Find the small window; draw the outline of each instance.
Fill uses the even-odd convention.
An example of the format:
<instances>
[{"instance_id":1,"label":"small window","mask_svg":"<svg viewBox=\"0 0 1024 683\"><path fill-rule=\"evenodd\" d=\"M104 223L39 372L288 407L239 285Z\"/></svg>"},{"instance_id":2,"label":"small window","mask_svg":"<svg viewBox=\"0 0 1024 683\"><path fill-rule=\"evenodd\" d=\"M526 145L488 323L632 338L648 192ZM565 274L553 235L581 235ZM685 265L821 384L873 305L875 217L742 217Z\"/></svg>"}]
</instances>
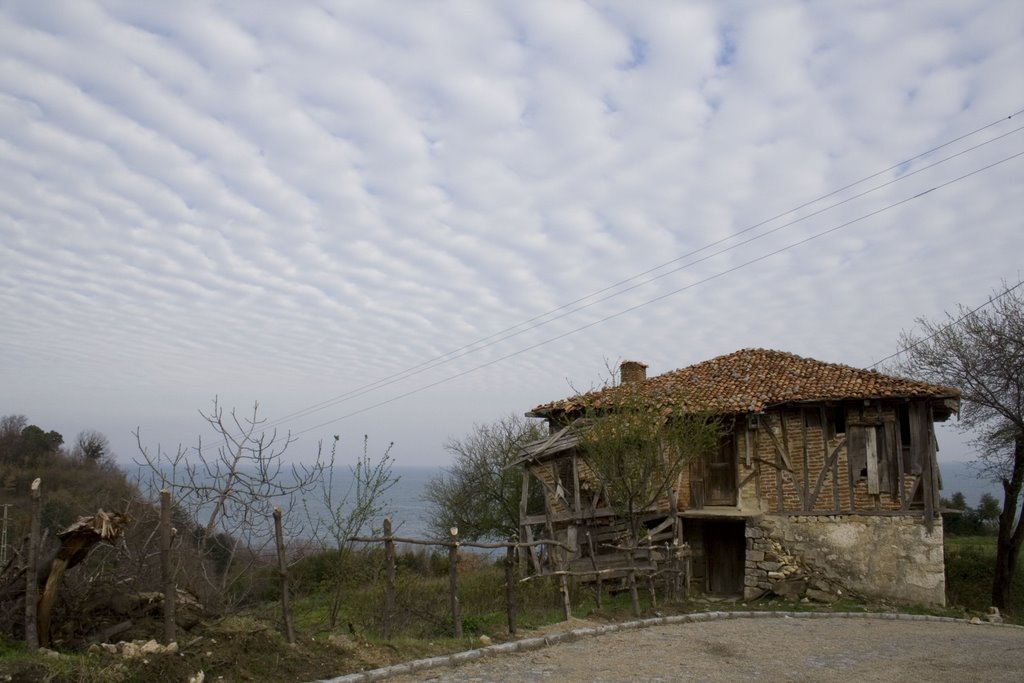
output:
<instances>
[{"instance_id":1,"label":"small window","mask_svg":"<svg viewBox=\"0 0 1024 683\"><path fill-rule=\"evenodd\" d=\"M847 425L845 408L841 406L829 409L826 414L827 428L827 434L829 439L833 439L840 435L846 434L847 429Z\"/></svg>"},{"instance_id":2,"label":"small window","mask_svg":"<svg viewBox=\"0 0 1024 683\"><path fill-rule=\"evenodd\" d=\"M897 410L900 428L900 434L901 446L905 448L909 448L911 444L911 434L910 411L909 404L903 404L898 406Z\"/></svg>"},{"instance_id":3,"label":"small window","mask_svg":"<svg viewBox=\"0 0 1024 683\"><path fill-rule=\"evenodd\" d=\"M846 417L846 413L844 408L840 406L833 409L833 422L835 426L835 434L845 434L847 430Z\"/></svg>"}]
</instances>

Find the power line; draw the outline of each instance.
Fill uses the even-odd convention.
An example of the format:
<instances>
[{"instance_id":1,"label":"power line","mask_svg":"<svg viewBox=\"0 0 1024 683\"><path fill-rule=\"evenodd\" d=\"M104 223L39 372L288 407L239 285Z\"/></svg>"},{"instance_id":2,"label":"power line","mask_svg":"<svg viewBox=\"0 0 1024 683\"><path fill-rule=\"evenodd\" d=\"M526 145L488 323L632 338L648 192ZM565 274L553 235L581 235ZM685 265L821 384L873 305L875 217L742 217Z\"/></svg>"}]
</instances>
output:
<instances>
[{"instance_id":1,"label":"power line","mask_svg":"<svg viewBox=\"0 0 1024 683\"><path fill-rule=\"evenodd\" d=\"M970 310L959 318L937 329L934 333L915 342L895 352L868 366L868 368L875 368L886 361L896 357L936 337L947 330L958 325L978 311L991 305L1011 292L1024 285L1024 279L1015 285L1006 289L998 295L989 299L984 303Z\"/></svg>"},{"instance_id":2,"label":"power line","mask_svg":"<svg viewBox=\"0 0 1024 683\"><path fill-rule=\"evenodd\" d=\"M516 324L400 371L281 417L271 422L268 427L279 426L293 419L300 418L412 377L570 315L584 309L611 299L726 252L740 247L927 170L1001 139L1021 131L1024 127L1019 127L835 203L690 262L646 279L642 278L756 229L781 218L918 160L1024 113L1022 109L907 159L769 218L654 267Z\"/></svg>"},{"instance_id":3,"label":"power line","mask_svg":"<svg viewBox=\"0 0 1024 683\"><path fill-rule=\"evenodd\" d=\"M925 196L975 175L1019 157L1024 156L1024 152L1019 152L984 166L883 207L751 259L747 261L702 279L604 317L461 372L446 377L371 405L294 433L298 436L348 418L397 401L462 377L611 320L693 288L812 241Z\"/></svg>"}]
</instances>

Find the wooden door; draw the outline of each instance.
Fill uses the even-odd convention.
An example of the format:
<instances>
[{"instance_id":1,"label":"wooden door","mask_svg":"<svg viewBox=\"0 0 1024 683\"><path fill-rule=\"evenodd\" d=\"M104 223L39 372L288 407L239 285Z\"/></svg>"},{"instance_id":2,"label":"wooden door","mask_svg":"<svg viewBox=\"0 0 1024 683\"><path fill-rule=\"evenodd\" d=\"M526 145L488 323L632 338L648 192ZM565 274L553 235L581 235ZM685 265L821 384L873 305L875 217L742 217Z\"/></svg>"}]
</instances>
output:
<instances>
[{"instance_id":1,"label":"wooden door","mask_svg":"<svg viewBox=\"0 0 1024 683\"><path fill-rule=\"evenodd\" d=\"M708 505L735 506L737 499L736 464L735 436L731 433L723 436L717 451L708 455L705 459L705 474L704 478L705 502Z\"/></svg>"},{"instance_id":2,"label":"wooden door","mask_svg":"<svg viewBox=\"0 0 1024 683\"><path fill-rule=\"evenodd\" d=\"M707 521L703 529L703 541L706 560L706 585L709 593L717 595L737 595L743 592L745 561L745 550L744 523L728 521Z\"/></svg>"}]
</instances>

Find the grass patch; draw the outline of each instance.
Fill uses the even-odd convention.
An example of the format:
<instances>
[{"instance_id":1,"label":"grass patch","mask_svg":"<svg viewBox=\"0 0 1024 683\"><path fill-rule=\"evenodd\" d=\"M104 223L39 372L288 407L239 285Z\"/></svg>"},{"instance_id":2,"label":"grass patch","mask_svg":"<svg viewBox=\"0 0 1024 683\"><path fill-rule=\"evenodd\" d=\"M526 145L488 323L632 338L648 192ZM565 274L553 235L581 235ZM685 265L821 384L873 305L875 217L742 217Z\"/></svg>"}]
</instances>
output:
<instances>
[{"instance_id":1,"label":"grass patch","mask_svg":"<svg viewBox=\"0 0 1024 683\"><path fill-rule=\"evenodd\" d=\"M990 605L996 553L996 538L992 536L948 536L944 539L945 549L946 583L947 604L952 608L957 608L972 613L986 614ZM1011 585L1010 603L1003 616L1008 622L1024 625L1024 568L1018 568Z\"/></svg>"},{"instance_id":2,"label":"grass patch","mask_svg":"<svg viewBox=\"0 0 1024 683\"><path fill-rule=\"evenodd\" d=\"M473 558L460 562L458 580L463 637L456 640L450 614L447 557L422 555L399 564L396 577L396 605L392 640L383 641L384 578L375 555L367 554L358 570L344 574L342 606L333 629L329 623L328 597L336 586L326 581L328 562L303 567L294 597L297 644L289 645L282 636L280 604L274 596L239 613L207 623L179 635L180 654L125 660L104 652L74 651L56 658L26 654L21 644L0 641L0 680L105 682L183 680L203 669L207 680L240 681L281 680L314 680L477 647L483 634L495 642L508 641L503 565ZM712 611L795 611L840 612L894 611L952 616L987 612L996 542L992 537L947 537L946 543L947 592L950 609L924 608L879 601L867 603L846 595L833 604L788 601L771 597L749 602L699 597L669 601L660 595L655 606L645 585L640 587L641 617ZM557 580L540 578L518 583L516 601L518 636L549 629L562 622L562 603ZM597 608L594 590L585 585L570 583L571 617L601 622L634 620L629 593L610 581L605 583L601 610ZM1024 624L1024 571L1014 581L1013 602L1006 618L1011 622Z\"/></svg>"}]
</instances>

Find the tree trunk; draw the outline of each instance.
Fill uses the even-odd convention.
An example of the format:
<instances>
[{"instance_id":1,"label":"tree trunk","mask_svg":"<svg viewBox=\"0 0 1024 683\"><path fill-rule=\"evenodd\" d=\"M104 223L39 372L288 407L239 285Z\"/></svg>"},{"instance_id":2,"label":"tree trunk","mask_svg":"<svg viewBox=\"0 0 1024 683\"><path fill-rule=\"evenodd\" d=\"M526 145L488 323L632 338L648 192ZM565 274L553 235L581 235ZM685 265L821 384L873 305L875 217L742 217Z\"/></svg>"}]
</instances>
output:
<instances>
[{"instance_id":1,"label":"tree trunk","mask_svg":"<svg viewBox=\"0 0 1024 683\"><path fill-rule=\"evenodd\" d=\"M628 508L628 512L630 523L630 547L628 551L628 585L630 593L631 605L634 616L640 617L641 613L638 591L635 562L635 557L639 546L640 530L640 523L638 515L634 511L631 503Z\"/></svg>"},{"instance_id":2,"label":"tree trunk","mask_svg":"<svg viewBox=\"0 0 1024 683\"><path fill-rule=\"evenodd\" d=\"M283 534L282 512L280 507L275 507L273 514L281 587L282 610L286 637L289 644L295 644L295 636L292 616L286 556Z\"/></svg>"},{"instance_id":3,"label":"tree trunk","mask_svg":"<svg viewBox=\"0 0 1024 683\"><path fill-rule=\"evenodd\" d=\"M1004 612L1009 602L1011 585L1020 551L1024 538L1024 515L1018 516L1019 503L1021 491L1024 486L1024 435L1018 435L1015 441L1014 456L1014 464L1010 480L1003 479L1002 484L1004 491L1003 507L999 518L996 559L992 591L992 604Z\"/></svg>"}]
</instances>

